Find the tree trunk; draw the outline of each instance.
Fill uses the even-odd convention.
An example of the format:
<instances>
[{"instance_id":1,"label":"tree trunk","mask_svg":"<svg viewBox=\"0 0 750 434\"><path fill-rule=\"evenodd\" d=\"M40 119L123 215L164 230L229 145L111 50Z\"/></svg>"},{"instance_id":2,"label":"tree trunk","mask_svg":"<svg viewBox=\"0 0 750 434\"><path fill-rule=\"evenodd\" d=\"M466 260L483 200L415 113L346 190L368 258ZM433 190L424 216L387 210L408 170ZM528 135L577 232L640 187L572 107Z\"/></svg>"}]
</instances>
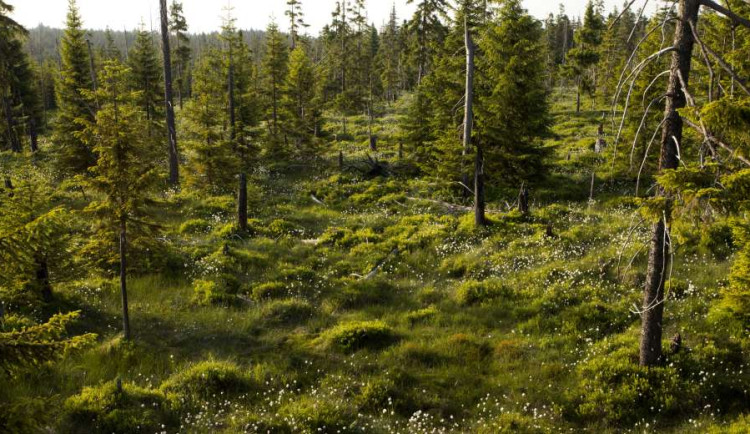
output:
<instances>
[{"instance_id":1,"label":"tree trunk","mask_svg":"<svg viewBox=\"0 0 750 434\"><path fill-rule=\"evenodd\" d=\"M528 214L529 210L529 193L528 189L525 184L522 184L519 194L518 203L519 211L523 214Z\"/></svg>"},{"instance_id":2,"label":"tree trunk","mask_svg":"<svg viewBox=\"0 0 750 434\"><path fill-rule=\"evenodd\" d=\"M47 261L40 257L37 257L35 260L37 268L36 273L36 280L40 287L40 293L44 302L48 302L52 301L52 291L49 279L49 274Z\"/></svg>"},{"instance_id":3,"label":"tree trunk","mask_svg":"<svg viewBox=\"0 0 750 434\"><path fill-rule=\"evenodd\" d=\"M403 159L403 143L401 142L399 142L398 149L398 158L399 160Z\"/></svg>"},{"instance_id":4,"label":"tree trunk","mask_svg":"<svg viewBox=\"0 0 750 434\"><path fill-rule=\"evenodd\" d=\"M13 115L10 99L7 97L3 97L2 100L3 108L7 126L6 131L7 139L13 152L21 152L22 150L21 144L18 136L15 129L15 119Z\"/></svg>"},{"instance_id":5,"label":"tree trunk","mask_svg":"<svg viewBox=\"0 0 750 434\"><path fill-rule=\"evenodd\" d=\"M474 177L474 191L475 195L474 200L475 226L486 226L487 224L485 213L485 198L484 175L484 165L483 154L481 146L477 145L476 148Z\"/></svg>"},{"instance_id":6,"label":"tree trunk","mask_svg":"<svg viewBox=\"0 0 750 434\"><path fill-rule=\"evenodd\" d=\"M125 218L120 218L120 242L119 246L120 264L120 286L122 303L123 317L123 332L125 341L130 340L130 327L128 305L126 276L127 272L126 249L127 249L126 228L126 222Z\"/></svg>"},{"instance_id":7,"label":"tree trunk","mask_svg":"<svg viewBox=\"0 0 750 434\"><path fill-rule=\"evenodd\" d=\"M169 184L173 187L179 186L179 161L174 111L173 104L172 74L171 67L171 57L168 24L168 20L166 0L160 0L161 33L162 39L163 65L164 71L166 120L168 132L169 146Z\"/></svg>"},{"instance_id":8,"label":"tree trunk","mask_svg":"<svg viewBox=\"0 0 750 434\"><path fill-rule=\"evenodd\" d=\"M678 144L682 142L683 121L677 110L686 107L686 98L681 86L681 77L688 85L694 41L690 23L696 24L700 4L698 0L680 0L679 19L675 31L674 48L672 56L661 141L661 146L659 172L678 168ZM671 216L672 199L664 189L659 188L656 195L667 198L663 218L653 225L646 281L644 291L640 348L640 366L653 366L661 360L662 353L661 349L664 294L664 289L669 263L670 252L669 223Z\"/></svg>"},{"instance_id":9,"label":"tree trunk","mask_svg":"<svg viewBox=\"0 0 750 434\"><path fill-rule=\"evenodd\" d=\"M465 161L467 155L471 152L473 124L473 90L474 68L474 62L475 48L468 25L466 18L464 24L465 30L466 67L465 88L465 101L463 127L463 148L462 152ZM467 169L464 169L463 180L465 185L469 185L469 173ZM478 210L480 207L475 202L475 206ZM475 163L475 170L478 168ZM475 201L477 199L475 191Z\"/></svg>"},{"instance_id":10,"label":"tree trunk","mask_svg":"<svg viewBox=\"0 0 750 434\"><path fill-rule=\"evenodd\" d=\"M339 152L338 161L339 169L343 169L344 163L344 156L343 151L340 150Z\"/></svg>"},{"instance_id":11,"label":"tree trunk","mask_svg":"<svg viewBox=\"0 0 750 434\"><path fill-rule=\"evenodd\" d=\"M30 148L32 152L38 152L38 131L35 119L31 116L28 125L29 126Z\"/></svg>"},{"instance_id":12,"label":"tree trunk","mask_svg":"<svg viewBox=\"0 0 750 434\"><path fill-rule=\"evenodd\" d=\"M369 140L369 144L370 150L374 152L377 151L377 137L371 134L370 135Z\"/></svg>"},{"instance_id":13,"label":"tree trunk","mask_svg":"<svg viewBox=\"0 0 750 434\"><path fill-rule=\"evenodd\" d=\"M580 80L581 82L580 76L577 80L576 87L577 92L576 95L576 114L580 113L581 99L581 85Z\"/></svg>"},{"instance_id":14,"label":"tree trunk","mask_svg":"<svg viewBox=\"0 0 750 434\"><path fill-rule=\"evenodd\" d=\"M89 56L89 60L90 72L92 83L92 90L96 91L98 86L97 85L97 76L92 48L91 47L90 39L86 39L86 42Z\"/></svg>"},{"instance_id":15,"label":"tree trunk","mask_svg":"<svg viewBox=\"0 0 750 434\"><path fill-rule=\"evenodd\" d=\"M240 230L245 231L247 230L248 213L247 194L247 175L243 172L241 172L239 178L238 210L237 214L238 216L238 226Z\"/></svg>"}]
</instances>

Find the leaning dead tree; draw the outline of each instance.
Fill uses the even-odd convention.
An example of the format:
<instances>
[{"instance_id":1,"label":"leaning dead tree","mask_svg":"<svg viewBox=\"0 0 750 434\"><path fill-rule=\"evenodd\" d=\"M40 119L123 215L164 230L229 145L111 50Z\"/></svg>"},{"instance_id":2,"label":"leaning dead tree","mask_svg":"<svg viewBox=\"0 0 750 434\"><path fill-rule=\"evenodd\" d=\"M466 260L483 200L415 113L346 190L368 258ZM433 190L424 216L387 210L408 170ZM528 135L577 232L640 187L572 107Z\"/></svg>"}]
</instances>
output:
<instances>
[{"instance_id":1,"label":"leaning dead tree","mask_svg":"<svg viewBox=\"0 0 750 434\"><path fill-rule=\"evenodd\" d=\"M636 140L641 131L650 106L664 100L664 115L660 124L660 152L658 173L677 169L681 157L680 148L683 144L683 126L688 125L704 136L704 142L715 155L717 146L731 152L731 147L718 139L700 122L696 124L685 119L680 114L680 110L696 104L689 91L692 54L695 46L699 45L701 52L706 58L710 56L750 95L743 82L725 61L702 42L697 31L700 6L712 9L728 18L735 24L750 28L750 21L717 4L711 0L679 0L673 44L647 56L642 62L634 66L630 74L623 80L626 70L622 75L614 101L615 105L627 82L633 80L627 92L623 116L624 121L635 80L649 62L667 53L672 53L669 70L657 75L649 85L650 88L660 76L669 75L666 93L649 104L636 133ZM656 190L657 198L663 199L662 216L652 225L646 280L641 311L642 324L640 344L640 365L645 366L654 366L662 360L662 344L665 283L669 274L671 250L670 226L674 197L665 189L659 185ZM647 37L665 26L672 18L665 18L661 25L653 27L636 46L636 50ZM635 58L635 50L626 63L626 69ZM622 121L617 135L618 139L622 130ZM658 129L652 141L657 137Z\"/></svg>"}]
</instances>

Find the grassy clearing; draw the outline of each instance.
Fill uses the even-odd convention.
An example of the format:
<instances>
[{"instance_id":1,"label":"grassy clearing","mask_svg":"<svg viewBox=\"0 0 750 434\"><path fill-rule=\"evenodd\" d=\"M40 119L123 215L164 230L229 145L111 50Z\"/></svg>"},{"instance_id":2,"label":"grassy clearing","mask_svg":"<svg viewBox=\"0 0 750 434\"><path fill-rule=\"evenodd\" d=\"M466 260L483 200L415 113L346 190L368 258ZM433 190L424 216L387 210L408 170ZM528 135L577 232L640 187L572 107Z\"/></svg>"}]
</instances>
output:
<instances>
[{"instance_id":1,"label":"grassy clearing","mask_svg":"<svg viewBox=\"0 0 750 434\"><path fill-rule=\"evenodd\" d=\"M155 432L523 432L618 431L704 432L721 429L747 411L748 355L731 330L716 330L708 317L720 285L725 283L731 256L716 253L701 239L702 227L685 227L676 254L667 307L665 337L680 331L689 350L647 376L630 361L636 356L639 316L631 311L641 298L647 233L632 202L612 199L629 185L605 184L597 190L597 202L587 202L593 141L601 111L572 115L561 103L555 103L556 137L549 139L562 168L536 189L532 213L525 217L513 211L490 213L491 227L475 232L470 217L454 213L431 200L431 188L422 180L390 178L362 179L335 169L336 150L325 164L272 174L259 170L254 179L250 234L236 234L231 226L234 203L231 197L200 199L185 193L164 199L174 212L163 215L169 246L184 266L159 274L148 274L130 279L132 344L119 340L119 294L114 282L93 277L59 286L59 309L84 309L78 329L100 333L99 345L11 385L8 392L30 398L41 395L59 404L49 417L75 432ZM364 155L363 120L352 119L348 155ZM394 143L391 116L381 132L383 144ZM499 209L513 197L499 192L488 208ZM379 158L395 158L387 146Z\"/></svg>"}]
</instances>

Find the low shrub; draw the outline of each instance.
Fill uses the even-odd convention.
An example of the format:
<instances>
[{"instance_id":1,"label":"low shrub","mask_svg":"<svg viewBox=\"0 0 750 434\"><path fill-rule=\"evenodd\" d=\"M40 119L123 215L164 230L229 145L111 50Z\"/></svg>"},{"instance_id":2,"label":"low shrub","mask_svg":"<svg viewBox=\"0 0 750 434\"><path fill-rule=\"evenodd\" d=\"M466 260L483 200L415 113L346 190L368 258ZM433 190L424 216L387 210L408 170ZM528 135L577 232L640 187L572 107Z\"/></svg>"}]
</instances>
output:
<instances>
[{"instance_id":1,"label":"low shrub","mask_svg":"<svg viewBox=\"0 0 750 434\"><path fill-rule=\"evenodd\" d=\"M205 361L193 365L181 370L168 378L161 384L160 389L172 401L180 404L195 405L205 401L216 401L228 396L234 396L245 393L251 392L257 388L256 383L251 375L234 363L223 361Z\"/></svg>"},{"instance_id":2,"label":"low shrub","mask_svg":"<svg viewBox=\"0 0 750 434\"><path fill-rule=\"evenodd\" d=\"M467 306L479 304L501 297L509 295L510 291L502 286L499 282L492 280L482 281L482 282L470 280L462 283L456 291L455 296L456 300L460 305Z\"/></svg>"},{"instance_id":3,"label":"low shrub","mask_svg":"<svg viewBox=\"0 0 750 434\"><path fill-rule=\"evenodd\" d=\"M252 297L257 301L276 299L287 297L289 292L284 284L280 282L267 282L255 286L252 290Z\"/></svg>"},{"instance_id":4,"label":"low shrub","mask_svg":"<svg viewBox=\"0 0 750 434\"><path fill-rule=\"evenodd\" d=\"M427 322L435 318L438 313L438 309L434 306L430 306L430 307L407 313L405 318L411 327L419 323Z\"/></svg>"},{"instance_id":5,"label":"low shrub","mask_svg":"<svg viewBox=\"0 0 750 434\"><path fill-rule=\"evenodd\" d=\"M389 282L379 279L364 279L350 282L343 288L335 294L334 300L341 308L350 309L354 309L372 305L378 305L386 303L393 299L395 289Z\"/></svg>"},{"instance_id":6,"label":"low shrub","mask_svg":"<svg viewBox=\"0 0 750 434\"><path fill-rule=\"evenodd\" d=\"M373 349L382 348L389 345L395 341L397 337L390 327L381 321L360 321L340 324L324 332L321 338L331 347L346 352L353 352L364 348Z\"/></svg>"},{"instance_id":7,"label":"low shrub","mask_svg":"<svg viewBox=\"0 0 750 434\"><path fill-rule=\"evenodd\" d=\"M202 219L190 219L181 224L179 228L179 234L195 234L206 233L211 232L212 224L206 220Z\"/></svg>"},{"instance_id":8,"label":"low shrub","mask_svg":"<svg viewBox=\"0 0 750 434\"><path fill-rule=\"evenodd\" d=\"M282 325L290 325L303 323L310 319L314 314L314 309L307 301L295 299L273 301L262 307L261 316L265 321L273 324Z\"/></svg>"},{"instance_id":9,"label":"low shrub","mask_svg":"<svg viewBox=\"0 0 750 434\"><path fill-rule=\"evenodd\" d=\"M122 384L121 390L114 381L98 386L84 388L82 392L67 399L64 404L62 412L61 425L63 432L78 434L100 433L105 434L118 433L127 434L139 432L149 433L160 432L172 428L176 429L179 425L178 420L164 394L130 384Z\"/></svg>"},{"instance_id":10,"label":"low shrub","mask_svg":"<svg viewBox=\"0 0 750 434\"><path fill-rule=\"evenodd\" d=\"M355 421L357 417L356 411L348 403L337 400L323 400L309 396L304 396L284 406L278 411L279 418L294 428L293 432L304 434L316 434L322 432L330 433L345 432Z\"/></svg>"}]
</instances>

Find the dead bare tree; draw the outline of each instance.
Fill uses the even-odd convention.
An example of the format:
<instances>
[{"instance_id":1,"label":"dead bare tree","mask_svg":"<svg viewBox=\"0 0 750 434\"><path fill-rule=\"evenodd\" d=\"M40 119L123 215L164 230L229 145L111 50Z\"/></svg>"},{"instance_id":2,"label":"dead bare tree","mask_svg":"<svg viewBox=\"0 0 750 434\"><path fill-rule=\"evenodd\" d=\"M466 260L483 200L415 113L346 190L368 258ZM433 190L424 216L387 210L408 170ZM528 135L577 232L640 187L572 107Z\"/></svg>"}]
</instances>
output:
<instances>
[{"instance_id":1,"label":"dead bare tree","mask_svg":"<svg viewBox=\"0 0 750 434\"><path fill-rule=\"evenodd\" d=\"M632 76L633 82L647 63L663 54L672 53L666 93L656 100L665 100L664 117L659 126L661 130L659 172L676 169L680 161L680 147L683 142L683 125L688 124L704 134L706 142L719 142L703 125L695 125L683 119L679 111L689 105L693 107L694 101L688 90L693 48L698 43L705 58L711 55L741 88L745 84L721 57L702 42L697 31L697 23L700 7L705 6L729 18L736 25L742 25L750 28L750 21L717 4L711 0L679 0L673 45L650 55L633 69L628 78L618 84L617 95ZM638 311L642 319L640 347L640 365L645 366L654 366L662 360L662 339L665 284L670 266L671 244L669 229L674 199L663 187L657 187L656 192L657 197L663 198L665 204L660 218L652 227L646 280L642 308ZM627 113L627 103L633 86L632 82L625 102L624 119ZM625 66L632 61L635 51ZM638 133L643 126L642 118ZM662 73L652 81L651 86Z\"/></svg>"},{"instance_id":2,"label":"dead bare tree","mask_svg":"<svg viewBox=\"0 0 750 434\"><path fill-rule=\"evenodd\" d=\"M165 97L166 119L169 143L169 182L171 186L175 187L179 185L179 161L173 100L171 55L170 46L167 9L166 0L160 0L160 11L163 63L165 86Z\"/></svg>"}]
</instances>

